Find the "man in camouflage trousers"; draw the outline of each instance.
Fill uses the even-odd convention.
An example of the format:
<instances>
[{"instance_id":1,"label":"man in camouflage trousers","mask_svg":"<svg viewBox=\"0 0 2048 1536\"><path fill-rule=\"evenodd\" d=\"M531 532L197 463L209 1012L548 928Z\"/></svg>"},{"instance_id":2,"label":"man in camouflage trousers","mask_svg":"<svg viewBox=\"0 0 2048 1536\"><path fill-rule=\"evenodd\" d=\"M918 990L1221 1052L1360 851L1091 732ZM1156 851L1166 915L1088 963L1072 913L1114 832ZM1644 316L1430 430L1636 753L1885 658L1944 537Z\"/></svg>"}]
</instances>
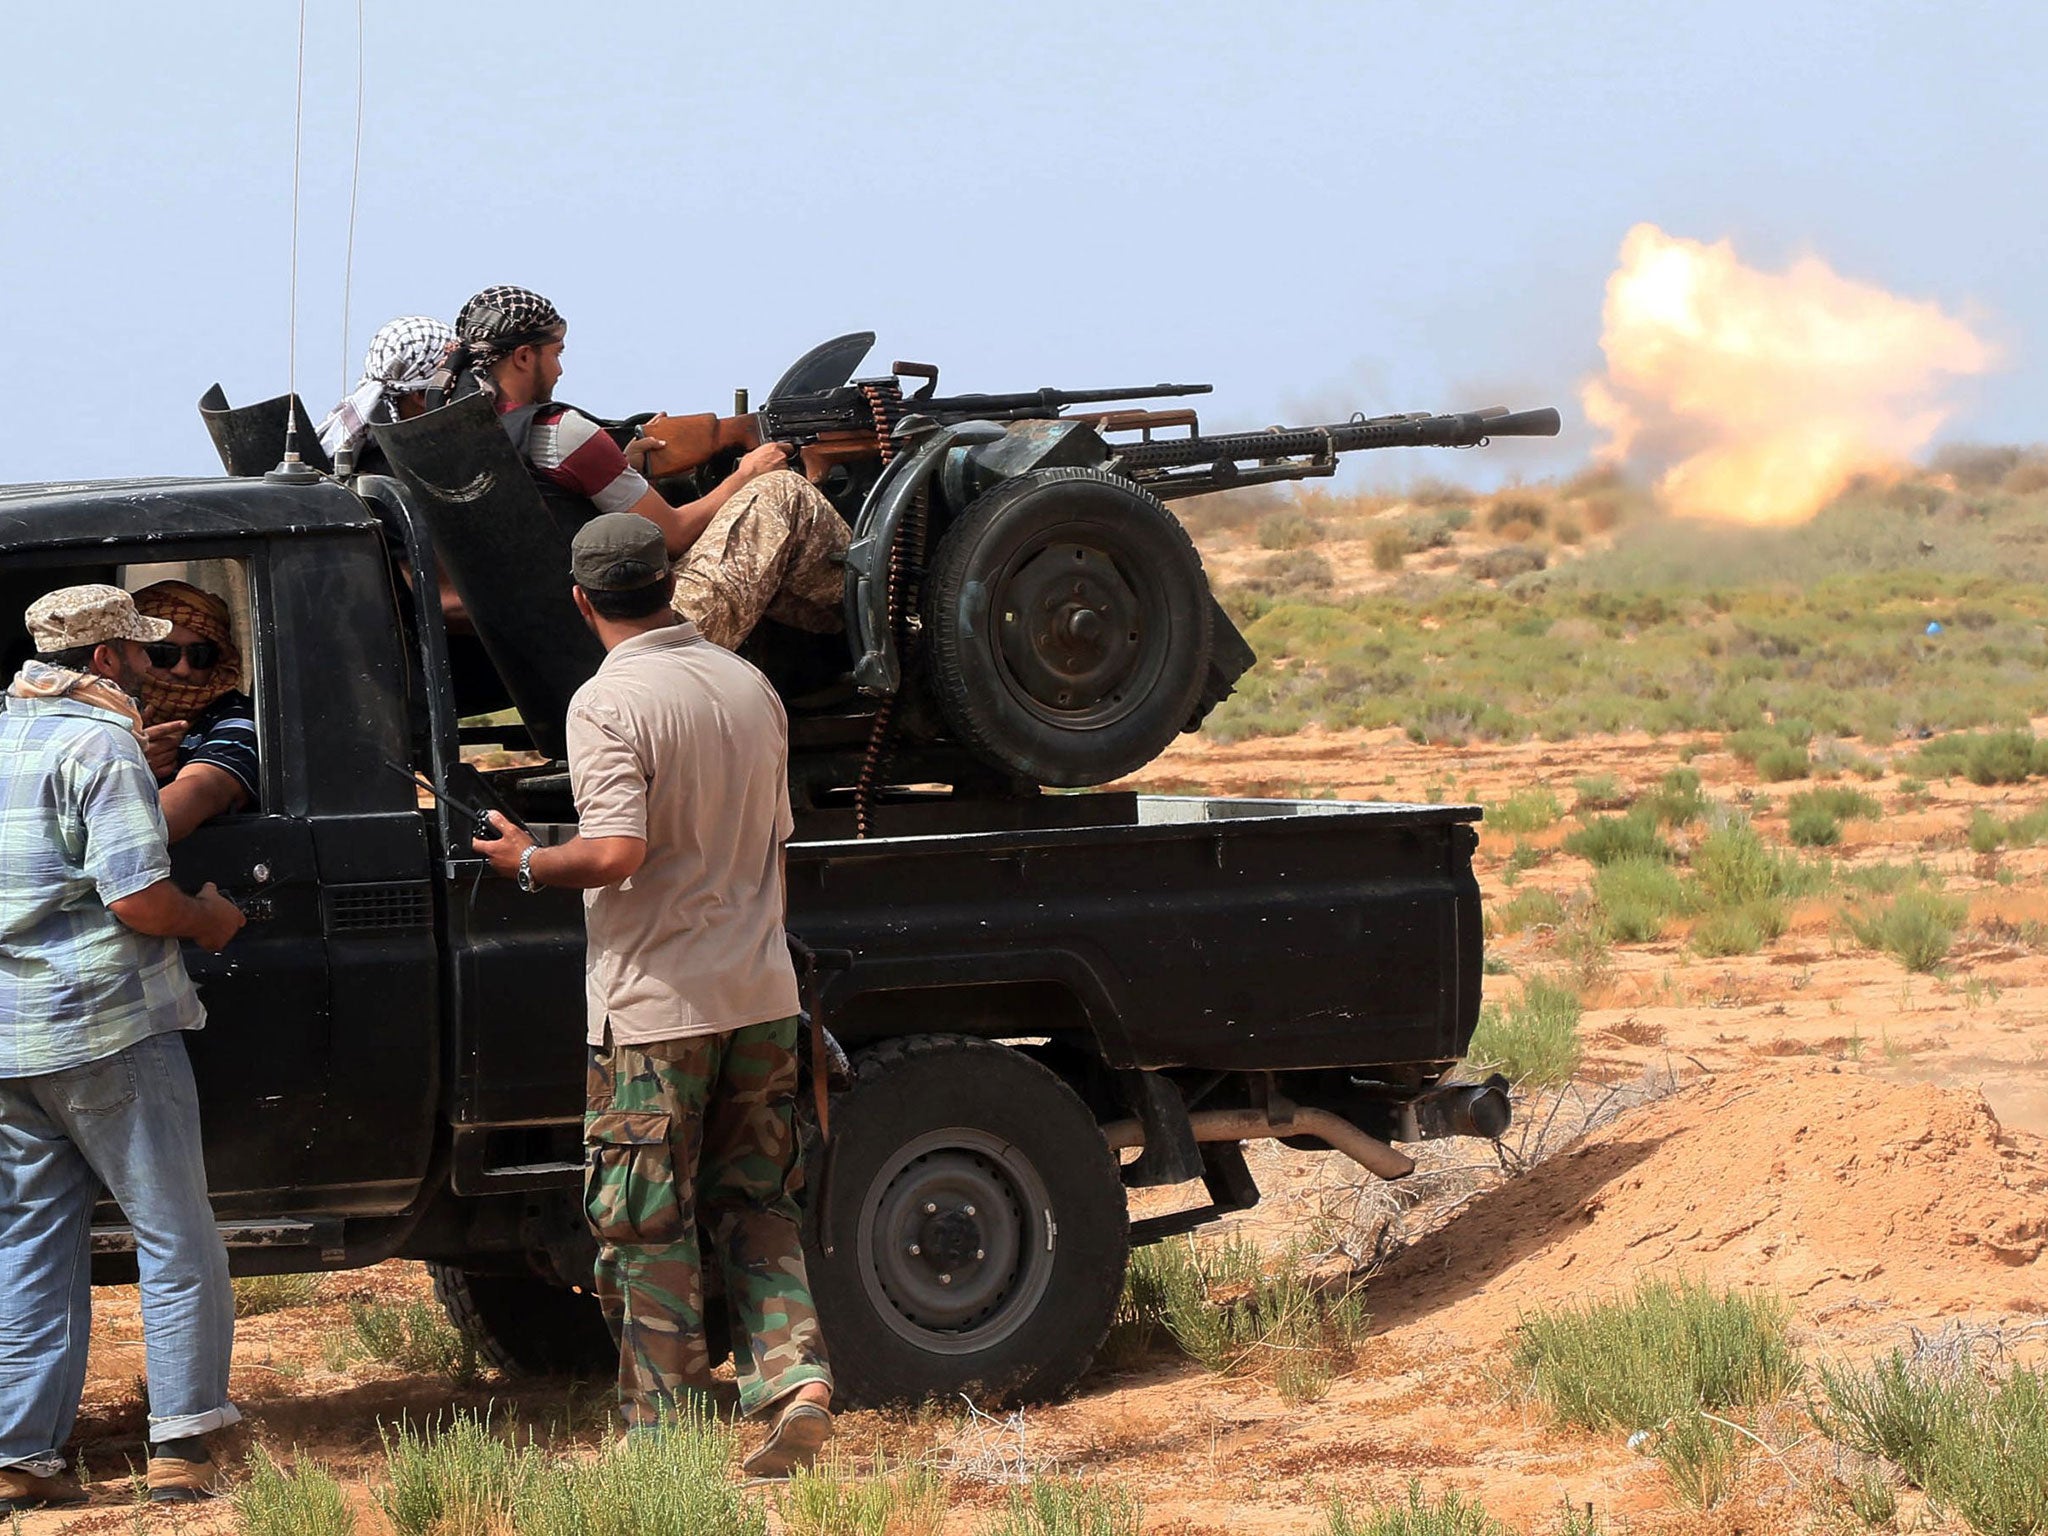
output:
<instances>
[{"instance_id":1,"label":"man in camouflage trousers","mask_svg":"<svg viewBox=\"0 0 2048 1536\"><path fill-rule=\"evenodd\" d=\"M699 1230L707 1231L725 1283L742 1412L771 1418L769 1434L744 1463L749 1475L774 1478L810 1461L830 1433L830 1376L805 1273L796 1200L802 1177L794 1119L799 993L784 937L783 845L790 833L786 722L776 693L758 672L671 611L675 581L659 527L632 513L593 518L572 541L573 599L608 655L570 704L567 747L580 827L571 841L544 847L494 813L499 838L476 841L475 849L529 892L550 884L586 890L589 1070L586 1115L586 1212L600 1245L594 1287L620 1339L619 1396L629 1432L651 1428L710 1388Z\"/></svg>"}]
</instances>

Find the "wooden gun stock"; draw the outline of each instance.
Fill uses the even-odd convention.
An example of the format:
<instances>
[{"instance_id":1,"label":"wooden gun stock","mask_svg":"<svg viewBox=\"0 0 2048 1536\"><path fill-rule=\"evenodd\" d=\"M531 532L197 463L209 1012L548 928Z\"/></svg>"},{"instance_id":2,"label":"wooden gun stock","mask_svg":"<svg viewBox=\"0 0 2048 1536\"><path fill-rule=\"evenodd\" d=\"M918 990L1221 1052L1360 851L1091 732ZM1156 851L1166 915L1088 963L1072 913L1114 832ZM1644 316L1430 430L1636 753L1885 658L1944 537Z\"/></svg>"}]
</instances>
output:
<instances>
[{"instance_id":1,"label":"wooden gun stock","mask_svg":"<svg viewBox=\"0 0 2048 1536\"><path fill-rule=\"evenodd\" d=\"M645 472L651 479L698 469L721 453L730 451L745 452L760 444L758 415L722 417L708 414L683 416L655 415L642 426L643 435L661 445L650 450L645 461Z\"/></svg>"}]
</instances>

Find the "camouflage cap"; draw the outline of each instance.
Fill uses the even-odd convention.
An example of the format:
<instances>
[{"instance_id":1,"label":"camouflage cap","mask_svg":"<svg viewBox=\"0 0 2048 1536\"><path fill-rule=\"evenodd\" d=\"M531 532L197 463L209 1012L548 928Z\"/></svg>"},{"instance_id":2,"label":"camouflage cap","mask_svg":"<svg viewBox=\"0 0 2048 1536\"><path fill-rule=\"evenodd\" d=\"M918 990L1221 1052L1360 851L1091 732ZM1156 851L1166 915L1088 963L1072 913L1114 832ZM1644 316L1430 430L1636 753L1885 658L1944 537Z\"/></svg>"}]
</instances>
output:
<instances>
[{"instance_id":1,"label":"camouflage cap","mask_svg":"<svg viewBox=\"0 0 2048 1536\"><path fill-rule=\"evenodd\" d=\"M631 512L605 513L590 520L574 536L571 547L573 581L587 591L626 591L648 586L668 575L670 566L661 530L649 520Z\"/></svg>"},{"instance_id":2,"label":"camouflage cap","mask_svg":"<svg viewBox=\"0 0 2048 1536\"><path fill-rule=\"evenodd\" d=\"M84 646L125 639L143 642L163 641L173 627L169 621L141 616L130 592L107 584L89 584L64 588L45 595L26 609L25 624L39 653L45 655Z\"/></svg>"}]
</instances>

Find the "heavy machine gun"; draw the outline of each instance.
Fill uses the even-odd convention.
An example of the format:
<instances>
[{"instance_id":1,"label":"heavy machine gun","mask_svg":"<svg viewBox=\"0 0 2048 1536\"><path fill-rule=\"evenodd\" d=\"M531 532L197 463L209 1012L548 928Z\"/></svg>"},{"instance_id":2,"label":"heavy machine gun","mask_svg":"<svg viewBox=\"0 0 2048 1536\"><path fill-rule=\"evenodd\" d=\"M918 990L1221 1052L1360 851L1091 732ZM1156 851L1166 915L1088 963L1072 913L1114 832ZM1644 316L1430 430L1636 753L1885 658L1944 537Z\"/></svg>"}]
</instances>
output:
<instances>
[{"instance_id":1,"label":"heavy machine gun","mask_svg":"<svg viewBox=\"0 0 2048 1536\"><path fill-rule=\"evenodd\" d=\"M1464 447L1560 430L1555 409L1362 417L1326 425L1205 436L1193 409L1137 405L1208 392L1207 384L939 396L935 367L897 362L887 377L853 378L875 340L866 331L828 341L795 363L756 410L740 395L733 417L651 415L603 423L621 443L649 438L645 469L672 501L702 493L681 483L763 442L786 442L849 524L843 633L817 634L764 622L743 647L790 703L792 784L821 806L851 790L860 830L886 784L937 783L1002 793L1104 784L1143 767L1229 695L1256 658L1210 589L1197 548L1165 503L1176 497L1331 475L1344 453L1402 446ZM569 696L596 664L594 645L573 613L563 579L569 534L591 509L536 490L482 395L374 431L397 479L358 475L359 496L405 495L463 601L484 651L537 745L557 756ZM230 473L261 473L276 462L288 401L232 410L213 392L201 406ZM459 697L465 715L491 712L505 699Z\"/></svg>"}]
</instances>

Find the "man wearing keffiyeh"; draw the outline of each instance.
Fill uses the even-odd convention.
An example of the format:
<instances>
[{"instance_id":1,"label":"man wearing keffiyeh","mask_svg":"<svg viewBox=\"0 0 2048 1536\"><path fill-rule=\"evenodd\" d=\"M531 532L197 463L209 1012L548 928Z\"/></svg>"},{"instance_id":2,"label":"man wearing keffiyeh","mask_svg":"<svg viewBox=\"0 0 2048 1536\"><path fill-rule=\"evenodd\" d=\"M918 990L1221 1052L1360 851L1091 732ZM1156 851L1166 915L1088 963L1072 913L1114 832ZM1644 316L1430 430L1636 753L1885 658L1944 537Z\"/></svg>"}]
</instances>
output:
<instances>
[{"instance_id":1,"label":"man wearing keffiyeh","mask_svg":"<svg viewBox=\"0 0 2048 1536\"><path fill-rule=\"evenodd\" d=\"M764 616L806 631L828 633L842 628L843 557L851 535L844 521L816 487L787 467L788 448L772 442L750 450L722 483L698 500L673 505L640 474L647 438L624 451L589 417L553 401L568 324L548 300L522 288L503 286L484 289L463 306L456 323L457 342L435 383L438 392L480 388L494 396L501 421L518 450L544 481L589 500L599 513L632 512L660 527L676 573L675 608L713 642L735 650Z\"/></svg>"},{"instance_id":2,"label":"man wearing keffiyeh","mask_svg":"<svg viewBox=\"0 0 2048 1536\"><path fill-rule=\"evenodd\" d=\"M365 360L363 376L355 389L320 422L317 433L331 460L345 451L360 458L373 424L409 419L425 410L426 393L456 335L443 321L425 316L407 316L388 322L373 335Z\"/></svg>"},{"instance_id":3,"label":"man wearing keffiyeh","mask_svg":"<svg viewBox=\"0 0 2048 1536\"><path fill-rule=\"evenodd\" d=\"M242 689L242 664L226 602L182 581L163 581L135 593L135 608L144 616L171 625L162 642L140 646L146 666L136 681L142 716L145 758L159 783L160 807L173 844L212 817L248 809L257 803L260 780L253 702Z\"/></svg>"}]
</instances>

